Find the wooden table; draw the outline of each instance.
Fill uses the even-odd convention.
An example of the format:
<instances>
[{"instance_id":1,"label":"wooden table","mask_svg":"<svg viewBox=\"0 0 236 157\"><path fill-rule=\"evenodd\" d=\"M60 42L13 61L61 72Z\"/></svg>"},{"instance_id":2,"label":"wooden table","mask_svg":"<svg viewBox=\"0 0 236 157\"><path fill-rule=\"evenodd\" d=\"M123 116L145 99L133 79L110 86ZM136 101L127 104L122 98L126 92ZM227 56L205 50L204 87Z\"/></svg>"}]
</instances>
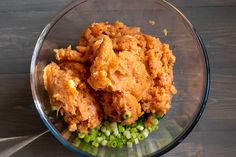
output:
<instances>
[{"instance_id":1,"label":"wooden table","mask_svg":"<svg viewBox=\"0 0 236 157\"><path fill-rule=\"evenodd\" d=\"M0 3L0 89L0 157L2 152L10 154L14 157L25 157L29 156L40 157L57 157L77 156L65 148L49 133L47 133L25 147L14 153L13 149L9 150L10 146L35 135L47 130L41 121L35 108L32 98L29 81L29 71L31 58L34 46L41 31L55 13L70 1L64 0L26 0L22 1L16 0L1 0ZM163 156L184 157L236 157L236 55L236 0L168 0L172 3L185 13L185 14L195 26L203 38L208 52L211 68L211 90L206 109L198 124L186 139L174 149Z\"/></svg>"}]
</instances>

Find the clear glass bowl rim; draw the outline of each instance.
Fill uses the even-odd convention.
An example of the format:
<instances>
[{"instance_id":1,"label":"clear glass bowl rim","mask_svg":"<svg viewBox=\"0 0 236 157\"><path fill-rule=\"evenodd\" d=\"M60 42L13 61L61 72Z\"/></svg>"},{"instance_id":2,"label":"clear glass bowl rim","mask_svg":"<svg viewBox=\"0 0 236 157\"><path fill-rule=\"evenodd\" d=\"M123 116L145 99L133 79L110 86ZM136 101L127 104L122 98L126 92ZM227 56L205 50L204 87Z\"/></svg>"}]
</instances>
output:
<instances>
[{"instance_id":1,"label":"clear glass bowl rim","mask_svg":"<svg viewBox=\"0 0 236 157\"><path fill-rule=\"evenodd\" d=\"M52 19L45 27L41 33L36 43L33 53L31 62L30 73L30 81L32 93L35 105L42 120L51 133L66 147L76 153L80 156L86 157L91 155L89 155L79 150L62 137L60 133L52 124L43 110L37 96L38 95L37 91L37 87L35 81L35 67L38 55L44 41L51 29L64 15L77 6L90 0L74 0L65 7L55 15ZM204 44L199 34L194 27L181 11L180 11L174 6L168 2L164 0L158 1L166 5L175 11L183 20L188 26L198 41L202 51L205 63L205 68L206 72L205 79L205 87L200 107L190 126L181 133L176 139L166 146L156 152L152 154L150 154L150 156L157 157L162 155L166 153L175 147L184 140L187 136L192 130L195 126L199 120L205 108L209 94L210 88L210 66L208 57L206 49Z\"/></svg>"}]
</instances>

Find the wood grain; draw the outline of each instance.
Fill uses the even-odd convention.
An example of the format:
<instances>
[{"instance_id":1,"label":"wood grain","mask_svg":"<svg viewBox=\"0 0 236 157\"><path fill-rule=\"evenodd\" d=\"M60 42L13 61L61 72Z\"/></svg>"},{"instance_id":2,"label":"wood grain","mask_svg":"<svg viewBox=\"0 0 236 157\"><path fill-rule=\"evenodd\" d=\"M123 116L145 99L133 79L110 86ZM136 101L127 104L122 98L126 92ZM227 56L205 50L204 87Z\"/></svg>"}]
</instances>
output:
<instances>
[{"instance_id":1,"label":"wood grain","mask_svg":"<svg viewBox=\"0 0 236 157\"><path fill-rule=\"evenodd\" d=\"M210 96L205 110L198 124L186 139L174 149L163 156L178 157L235 157L236 155L236 74L236 55L235 51L236 47L236 0L230 0L223 1L219 0L196 0L192 1L186 0L168 0L174 4L189 18L201 35L206 46L210 60L211 70L212 75ZM40 33L43 28L55 13L69 2L65 0L40 0L42 1L28 0L21 1L15 0L0 0L0 49L0 120L0 138L5 137L36 134L41 132L46 129L42 123L34 106L29 83L29 69L32 52L37 39ZM55 156L75 156L75 154L69 151L60 144L50 133L44 136L14 155L16 157L34 156L38 157Z\"/></svg>"}]
</instances>

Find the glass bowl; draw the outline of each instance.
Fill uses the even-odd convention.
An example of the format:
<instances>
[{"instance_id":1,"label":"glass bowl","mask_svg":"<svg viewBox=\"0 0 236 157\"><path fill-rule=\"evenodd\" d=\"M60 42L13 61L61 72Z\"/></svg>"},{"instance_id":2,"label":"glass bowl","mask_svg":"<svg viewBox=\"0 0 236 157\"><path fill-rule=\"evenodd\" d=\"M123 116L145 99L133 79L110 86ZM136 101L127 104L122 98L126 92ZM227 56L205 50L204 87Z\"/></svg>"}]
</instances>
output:
<instances>
[{"instance_id":1,"label":"glass bowl","mask_svg":"<svg viewBox=\"0 0 236 157\"><path fill-rule=\"evenodd\" d=\"M32 58L30 75L32 92L36 107L42 120L54 136L66 147L74 151L80 156L103 156L107 157L118 156L124 157L129 156L159 156L167 152L173 148L178 144L189 134L200 118L205 107L209 91L210 80L209 65L206 50L200 37L192 25L182 13L166 1L156 0L76 0L67 6L55 16L42 32L36 44ZM176 62L174 68L174 79L175 85L178 91L177 95L174 95L172 102L172 108L160 122L158 130L150 134L149 137L142 142L130 148L125 147L121 149L116 149L105 147L95 148L87 143L81 143L79 148L74 147L69 140L63 138L60 130L55 123L47 114L48 109L50 106L47 94L44 89L43 80L43 68L55 58L52 49L66 47L69 45L75 46L75 45L83 30L92 22L114 22L117 20L122 21L127 25L140 27L143 33L149 34L160 38L162 42L169 43L173 52L176 57ZM153 20L157 23L153 26L147 21ZM168 31L168 35L166 37L163 32L164 29Z\"/></svg>"}]
</instances>

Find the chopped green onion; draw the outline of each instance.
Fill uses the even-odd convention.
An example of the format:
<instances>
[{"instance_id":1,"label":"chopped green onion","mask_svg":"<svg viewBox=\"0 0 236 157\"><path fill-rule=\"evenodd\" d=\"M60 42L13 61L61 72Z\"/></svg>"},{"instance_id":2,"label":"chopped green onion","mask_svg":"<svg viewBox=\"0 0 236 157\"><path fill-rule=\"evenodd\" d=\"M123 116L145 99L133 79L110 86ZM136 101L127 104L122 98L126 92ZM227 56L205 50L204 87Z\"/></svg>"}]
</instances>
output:
<instances>
[{"instance_id":1,"label":"chopped green onion","mask_svg":"<svg viewBox=\"0 0 236 157\"><path fill-rule=\"evenodd\" d=\"M131 118L132 114L132 113L128 111L124 113L123 117L124 119L128 119Z\"/></svg>"},{"instance_id":2,"label":"chopped green onion","mask_svg":"<svg viewBox=\"0 0 236 157\"><path fill-rule=\"evenodd\" d=\"M117 147L120 148L124 147L123 146L122 140L121 142L120 139L117 143Z\"/></svg>"},{"instance_id":3,"label":"chopped green onion","mask_svg":"<svg viewBox=\"0 0 236 157\"><path fill-rule=\"evenodd\" d=\"M152 127L153 131L158 129L158 125L153 125Z\"/></svg>"},{"instance_id":4,"label":"chopped green onion","mask_svg":"<svg viewBox=\"0 0 236 157\"><path fill-rule=\"evenodd\" d=\"M131 123L131 128L135 128L137 125L137 123L133 123L132 125Z\"/></svg>"},{"instance_id":5,"label":"chopped green onion","mask_svg":"<svg viewBox=\"0 0 236 157\"><path fill-rule=\"evenodd\" d=\"M96 136L98 132L97 130L93 129L91 129L89 133L91 135L92 135Z\"/></svg>"},{"instance_id":6,"label":"chopped green onion","mask_svg":"<svg viewBox=\"0 0 236 157\"><path fill-rule=\"evenodd\" d=\"M103 138L101 137L97 137L96 141L99 143L101 143L103 140Z\"/></svg>"},{"instance_id":7,"label":"chopped green onion","mask_svg":"<svg viewBox=\"0 0 236 157\"><path fill-rule=\"evenodd\" d=\"M80 147L79 146L81 142L81 140L77 138L73 141L73 145L76 147Z\"/></svg>"},{"instance_id":8,"label":"chopped green onion","mask_svg":"<svg viewBox=\"0 0 236 157\"><path fill-rule=\"evenodd\" d=\"M100 136L104 139L106 139L106 135L104 134L103 134Z\"/></svg>"},{"instance_id":9,"label":"chopped green onion","mask_svg":"<svg viewBox=\"0 0 236 157\"><path fill-rule=\"evenodd\" d=\"M94 141L93 143L92 141L92 145L95 147L98 147L99 145L99 143L98 143Z\"/></svg>"},{"instance_id":10,"label":"chopped green onion","mask_svg":"<svg viewBox=\"0 0 236 157\"><path fill-rule=\"evenodd\" d=\"M141 131L145 129L144 128L142 125L139 125L138 124L137 129Z\"/></svg>"},{"instance_id":11,"label":"chopped green onion","mask_svg":"<svg viewBox=\"0 0 236 157\"><path fill-rule=\"evenodd\" d=\"M85 137L85 134L79 133L78 136L81 140L82 139Z\"/></svg>"},{"instance_id":12,"label":"chopped green onion","mask_svg":"<svg viewBox=\"0 0 236 157\"><path fill-rule=\"evenodd\" d=\"M122 135L118 133L117 138L121 138Z\"/></svg>"},{"instance_id":13,"label":"chopped green onion","mask_svg":"<svg viewBox=\"0 0 236 157\"><path fill-rule=\"evenodd\" d=\"M116 148L117 146L117 141L112 141L111 143L111 147Z\"/></svg>"},{"instance_id":14,"label":"chopped green onion","mask_svg":"<svg viewBox=\"0 0 236 157\"><path fill-rule=\"evenodd\" d=\"M110 131L108 130L106 130L105 133L106 136L110 136Z\"/></svg>"},{"instance_id":15,"label":"chopped green onion","mask_svg":"<svg viewBox=\"0 0 236 157\"><path fill-rule=\"evenodd\" d=\"M125 130L130 131L131 129L132 128L126 125Z\"/></svg>"},{"instance_id":16,"label":"chopped green onion","mask_svg":"<svg viewBox=\"0 0 236 157\"><path fill-rule=\"evenodd\" d=\"M113 135L110 135L109 137L110 141L112 141L116 139L117 138Z\"/></svg>"},{"instance_id":17,"label":"chopped green onion","mask_svg":"<svg viewBox=\"0 0 236 157\"><path fill-rule=\"evenodd\" d=\"M146 129L145 128L142 132L142 134L143 134L145 138L147 138L149 134L149 131Z\"/></svg>"},{"instance_id":18,"label":"chopped green onion","mask_svg":"<svg viewBox=\"0 0 236 157\"><path fill-rule=\"evenodd\" d=\"M136 133L139 131L135 128L133 128L132 127L131 132Z\"/></svg>"},{"instance_id":19,"label":"chopped green onion","mask_svg":"<svg viewBox=\"0 0 236 157\"><path fill-rule=\"evenodd\" d=\"M106 146L108 142L106 141L108 140L103 140L101 143L101 145Z\"/></svg>"},{"instance_id":20,"label":"chopped green onion","mask_svg":"<svg viewBox=\"0 0 236 157\"><path fill-rule=\"evenodd\" d=\"M138 137L139 140L141 141L145 139L144 135L143 134L139 134Z\"/></svg>"},{"instance_id":21,"label":"chopped green onion","mask_svg":"<svg viewBox=\"0 0 236 157\"><path fill-rule=\"evenodd\" d=\"M146 128L150 131L148 132L152 132L153 130L153 128L151 127Z\"/></svg>"},{"instance_id":22,"label":"chopped green onion","mask_svg":"<svg viewBox=\"0 0 236 157\"><path fill-rule=\"evenodd\" d=\"M85 136L84 141L87 143L89 143L91 140L90 136Z\"/></svg>"},{"instance_id":23,"label":"chopped green onion","mask_svg":"<svg viewBox=\"0 0 236 157\"><path fill-rule=\"evenodd\" d=\"M128 139L132 138L131 137L131 135L129 131L127 130L125 131L124 132L124 136Z\"/></svg>"},{"instance_id":24,"label":"chopped green onion","mask_svg":"<svg viewBox=\"0 0 236 157\"><path fill-rule=\"evenodd\" d=\"M118 126L118 131L121 133L125 131L125 128L121 125Z\"/></svg>"},{"instance_id":25,"label":"chopped green onion","mask_svg":"<svg viewBox=\"0 0 236 157\"><path fill-rule=\"evenodd\" d=\"M136 137L134 140L135 145L136 144L140 143L139 142L139 141Z\"/></svg>"},{"instance_id":26,"label":"chopped green onion","mask_svg":"<svg viewBox=\"0 0 236 157\"><path fill-rule=\"evenodd\" d=\"M115 130L113 134L116 136L120 135L119 134L118 130Z\"/></svg>"},{"instance_id":27,"label":"chopped green onion","mask_svg":"<svg viewBox=\"0 0 236 157\"><path fill-rule=\"evenodd\" d=\"M154 118L153 120L153 124L156 125L160 124L159 123L159 121L158 120Z\"/></svg>"},{"instance_id":28,"label":"chopped green onion","mask_svg":"<svg viewBox=\"0 0 236 157\"><path fill-rule=\"evenodd\" d=\"M101 130L104 134L106 132L106 128L107 127L103 126L102 125Z\"/></svg>"},{"instance_id":29,"label":"chopped green onion","mask_svg":"<svg viewBox=\"0 0 236 157\"><path fill-rule=\"evenodd\" d=\"M135 138L137 137L137 133L132 132L131 135L134 139Z\"/></svg>"},{"instance_id":30,"label":"chopped green onion","mask_svg":"<svg viewBox=\"0 0 236 157\"><path fill-rule=\"evenodd\" d=\"M87 143L81 143L80 148L79 146L80 150L87 151L89 150L89 144Z\"/></svg>"},{"instance_id":31,"label":"chopped green onion","mask_svg":"<svg viewBox=\"0 0 236 157\"><path fill-rule=\"evenodd\" d=\"M73 141L73 145L77 147L81 145L81 138L87 145L89 144L93 145L95 147L99 147L99 145L106 146L114 148L121 148L125 145L126 145L130 148L132 148L134 144L138 144L141 141L148 137L149 133L159 128L158 127L159 122L157 118L153 119L153 125L150 127L146 127L144 124L145 118L141 117L136 121L136 122L130 125L123 125L122 122L111 122L111 123L107 121L102 122L100 125L93 129L90 129L87 135L80 133L78 129L77 133L78 137L74 140ZM131 117L131 112L126 112L123 116L127 118Z\"/></svg>"},{"instance_id":32,"label":"chopped green onion","mask_svg":"<svg viewBox=\"0 0 236 157\"><path fill-rule=\"evenodd\" d=\"M127 139L125 138L123 138L121 139L122 143L126 143L127 141Z\"/></svg>"},{"instance_id":33,"label":"chopped green onion","mask_svg":"<svg viewBox=\"0 0 236 157\"><path fill-rule=\"evenodd\" d=\"M57 106L52 105L51 108L52 111L57 111L59 107Z\"/></svg>"},{"instance_id":34,"label":"chopped green onion","mask_svg":"<svg viewBox=\"0 0 236 157\"><path fill-rule=\"evenodd\" d=\"M96 136L92 135L88 135L90 136L90 140L93 141L96 139Z\"/></svg>"},{"instance_id":35,"label":"chopped green onion","mask_svg":"<svg viewBox=\"0 0 236 157\"><path fill-rule=\"evenodd\" d=\"M132 142L127 142L127 146L128 148L132 148L133 144Z\"/></svg>"},{"instance_id":36,"label":"chopped green onion","mask_svg":"<svg viewBox=\"0 0 236 157\"><path fill-rule=\"evenodd\" d=\"M116 122L112 122L110 125L112 130L113 131L117 130L117 123Z\"/></svg>"}]
</instances>

